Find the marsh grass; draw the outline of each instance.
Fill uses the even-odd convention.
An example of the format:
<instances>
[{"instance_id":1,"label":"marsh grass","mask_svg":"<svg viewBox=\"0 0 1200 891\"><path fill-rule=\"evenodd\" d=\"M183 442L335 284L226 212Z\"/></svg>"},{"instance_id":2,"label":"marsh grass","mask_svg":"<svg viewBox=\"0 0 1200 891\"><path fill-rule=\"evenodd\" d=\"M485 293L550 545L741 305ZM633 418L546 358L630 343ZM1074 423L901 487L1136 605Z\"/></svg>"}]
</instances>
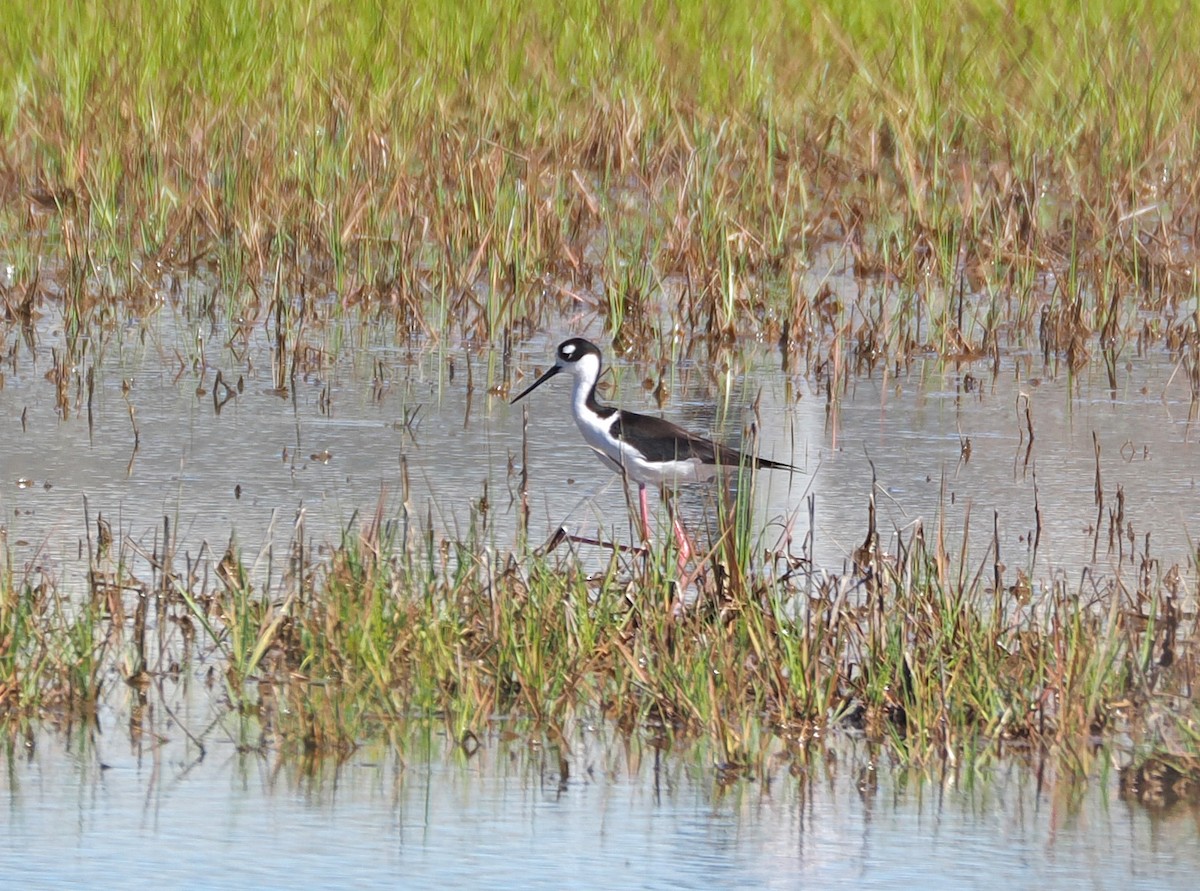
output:
<instances>
[{"instance_id":1,"label":"marsh grass","mask_svg":"<svg viewBox=\"0 0 1200 891\"><path fill-rule=\"evenodd\" d=\"M989 555L976 564L942 531L931 544L921 526L886 536L851 576L835 577L813 572L802 553L762 553L763 542L744 538L744 494L727 506L706 559L709 570L697 600L683 609L675 598L673 549L657 544L647 554L614 556L608 567L587 578L573 554L498 551L484 542L485 524L473 524L460 541L404 534L382 514L350 529L327 563L313 563L296 545L286 571L256 582L232 546L212 579L170 570L159 555L160 577L141 582L129 569L93 574L93 596L83 605L66 604L50 585L8 579L0 603L0 706L10 728L51 717L67 724L89 720L107 685L125 684L143 705L158 679L206 669L220 680L225 708L255 723L243 745L342 758L359 744L416 723L434 722L455 741L483 737L498 723L564 742L580 721L601 721L664 745L706 744L725 774L757 773L780 744L804 747L833 733L856 732L913 765L986 761L1027 751L1053 754L1062 769L1083 777L1095 769L1097 749L1125 739L1177 766L1196 754L1190 689L1195 670L1195 616L1181 609L1188 596L1173 573L1045 586L995 588ZM1152 769L1138 788L1187 787L1179 771L1155 786Z\"/></svg>"},{"instance_id":2,"label":"marsh grass","mask_svg":"<svg viewBox=\"0 0 1200 891\"><path fill-rule=\"evenodd\" d=\"M169 295L179 278L203 276L226 317L285 331L279 303L293 307L292 325L326 300L396 317L398 329L425 336L498 342L586 304L624 343L651 345L663 330L700 340L759 337L787 343L818 361L842 348L888 363L928 348L950 358L1046 338L1074 364L1094 334L1124 347L1146 312L1162 315L1139 334L1139 347L1165 339L1194 292L1189 235L1194 229L1196 24L1171 3L1087 3L1065 8L946 2L766 4L718 11L701 4L642 5L412 4L390 10L355 2L331 9L207 1L162 11L138 3L56 4L40 11L11 9L0 28L1 227L14 273L5 301L64 299L71 330L85 329L97 302L144 310ZM861 282L862 300L823 313L809 269L817 252L831 244ZM680 282L678 302L652 299L667 282ZM304 352L306 328L279 345Z\"/></svg>"}]
</instances>

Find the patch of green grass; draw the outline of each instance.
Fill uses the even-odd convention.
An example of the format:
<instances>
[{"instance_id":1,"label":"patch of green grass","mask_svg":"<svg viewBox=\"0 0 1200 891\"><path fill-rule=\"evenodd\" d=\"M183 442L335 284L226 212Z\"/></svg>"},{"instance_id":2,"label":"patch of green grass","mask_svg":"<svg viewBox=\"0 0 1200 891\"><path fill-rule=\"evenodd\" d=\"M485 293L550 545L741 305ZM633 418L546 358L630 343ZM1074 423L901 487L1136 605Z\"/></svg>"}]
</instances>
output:
<instances>
[{"instance_id":1,"label":"patch of green grass","mask_svg":"<svg viewBox=\"0 0 1200 891\"><path fill-rule=\"evenodd\" d=\"M814 339L822 351L863 342L852 325L831 325L802 309L812 295L796 292L795 282L822 244L844 244L876 310L866 319L889 330L868 342L899 357L930 345L950 355L978 350L996 328L989 309L1012 305L1013 340L1032 339L1039 312L1071 269L1091 310L1122 292L1126 319L1142 301L1168 311L1194 295L1183 247L1195 225L1188 183L1194 180L1198 25L1168 0L1055 6L929 1L855 4L772 2L737 9L695 4L408 4L390 9L354 0L337 8L208 0L162 9L134 1L13 9L0 23L0 129L5 173L0 228L11 237L26 229L29 196L40 195L49 240L36 242L42 270L13 250L22 287L81 261L66 293L107 301L135 299L181 274L214 274L236 318L272 289L347 296L355 306L398 315L405 330L494 341L591 300L614 333L682 328L730 337ZM668 279L685 282L680 301L651 299ZM114 269L119 286L103 285L102 268Z\"/></svg>"},{"instance_id":2,"label":"patch of green grass","mask_svg":"<svg viewBox=\"0 0 1200 891\"><path fill-rule=\"evenodd\" d=\"M91 599L72 605L48 583L4 581L0 599L0 713L11 727L52 715L83 716L93 713L105 684L124 683L152 693L154 679L203 670L221 678L229 709L261 723L261 737L284 750L338 754L416 721L441 722L456 740L484 734L501 717L553 737L580 720L606 720L625 732L710 744L724 768L737 771L757 764L777 739L803 740L854 727L910 763L999 757L1011 749L1053 750L1086 774L1095 743L1140 737L1147 751L1195 756L1188 685L1195 659L1182 642L1195 639L1194 617L1180 613L1176 574L1142 575L1136 590L1123 581L996 589L989 555L972 567L942 533L930 544L919 526L883 550L862 551L859 571L844 578L810 575L800 554L767 554L745 533L747 496L739 495L725 510L694 569L704 566L695 602L684 606L677 598L674 548L658 544L645 554L614 555L606 571L586 579L573 556L496 550L479 515L457 542L416 534L405 540L381 514L348 533L327 562L295 549L286 572L258 581L231 546L208 586L195 574L168 575L149 586L124 573L120 556L96 555Z\"/></svg>"}]
</instances>

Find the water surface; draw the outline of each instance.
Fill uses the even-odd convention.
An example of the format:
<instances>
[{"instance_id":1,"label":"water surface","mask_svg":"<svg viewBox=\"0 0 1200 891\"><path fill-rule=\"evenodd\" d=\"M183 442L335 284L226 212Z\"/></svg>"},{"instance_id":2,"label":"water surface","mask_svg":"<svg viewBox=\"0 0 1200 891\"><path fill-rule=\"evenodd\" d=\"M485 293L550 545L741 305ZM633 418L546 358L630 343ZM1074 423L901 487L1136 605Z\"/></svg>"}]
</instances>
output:
<instances>
[{"instance_id":1,"label":"water surface","mask_svg":"<svg viewBox=\"0 0 1200 891\"><path fill-rule=\"evenodd\" d=\"M670 755L583 729L571 741L569 777L562 778L557 750L493 736L469 757L434 731L416 734L400 752L381 745L361 750L341 765L242 753L214 731L204 760L178 735L139 757L113 727L94 741L69 751L61 739L40 739L34 752L9 754L3 785L9 817L0 850L0 873L8 887L290 888L299 886L360 887L598 888L603 887L1047 887L1142 888L1193 887L1200 860L1195 808L1156 812L1121 800L1110 780L1097 779L1077 794L1049 779L1040 787L1028 765L920 773L892 767L864 742L846 738L827 751L813 749L810 766L793 774L781 759L764 780L737 779L726 785L704 751Z\"/></svg>"},{"instance_id":2,"label":"water surface","mask_svg":"<svg viewBox=\"0 0 1200 891\"><path fill-rule=\"evenodd\" d=\"M1082 790L1017 760L983 770L905 772L850 735L794 776L787 758L727 785L711 754L691 751L657 756L644 742L615 740L601 728L578 728L566 755L494 734L470 757L432 730L395 748L375 742L337 766L280 753L237 721L221 697L185 675L196 688L166 712L162 696L133 722L116 678L94 732L36 733L32 750L15 740L7 758L8 831L0 845L0 872L14 888L106 884L156 888L341 886L602 887L898 886L1191 887L1200 864L1195 810L1158 812L1119 800L1113 771L1096 770ZM517 542L522 469L526 470L530 540L537 543L558 528L620 544L634 540L622 485L591 454L573 427L566 382L552 383L515 408L505 397L552 361L554 344L566 334L596 334L585 325L521 344L510 356L448 343L401 344L395 333L351 319L325 335L346 345L279 391L263 354L222 347L232 335L168 310L129 324L90 353L95 385L88 412L86 366L70 370L66 404L46 377L64 348L62 329L49 314L32 337L10 347L0 405L11 421L0 433L0 507L11 569L83 596L102 516L115 535L111 550L96 560L146 581L169 533L177 560L213 566L233 536L258 584L282 585L286 548L297 539L318 556L358 519L380 513L394 528L460 538L481 524L483 545L503 552ZM883 543L942 525L949 549L990 572L998 545L1005 585L1026 572L1036 588L1177 565L1190 576L1200 522L1195 402L1168 354L1153 352L1071 374L1024 354L958 366L930 358L857 376L831 400L818 373L790 367L775 349L749 345L727 353L668 362L612 357L606 397L799 466L803 474L762 473L754 485L756 529L762 548L808 558L815 573L844 573L867 530L868 503L874 491ZM699 490L682 496L689 521L701 529L712 497ZM602 566L608 552L583 546L561 558ZM233 390L213 400L218 370Z\"/></svg>"},{"instance_id":3,"label":"water surface","mask_svg":"<svg viewBox=\"0 0 1200 891\"><path fill-rule=\"evenodd\" d=\"M177 358L195 336L188 323L164 311L100 352L90 419L79 376L66 417L44 375L63 334L48 320L32 351L22 346L0 392L0 408L15 421L0 431L0 509L15 570L41 570L63 585L83 588L96 517L103 515L130 565L160 546L166 528L179 555L223 554L231 536L259 573L271 571L266 555L300 536L313 547L334 543L355 518L374 515L461 539L487 495L487 542L503 551L516 543L521 455L527 454L530 539L537 544L558 528L612 542L634 540L623 487L581 441L569 413L569 384L554 380L517 407L507 404L507 387L549 365L558 334L530 342L508 359L446 343L398 349L394 334L369 333L282 393L274 388L268 360L234 362L232 352L211 349L203 363L180 366ZM885 539L942 523L954 549L966 532L969 561L991 561L997 540L1009 584L1019 569L1038 582L1064 575L1076 582L1085 566L1107 573L1127 570L1134 555L1190 570L1200 527L1195 402L1169 356L1157 352L1117 363L1116 388L1100 363L1073 376L1021 355L1006 358L995 373L989 361L951 366L930 357L902 369L859 376L830 402L819 379L783 367L777 351L750 346L732 354L648 365L617 358L606 381L612 400L803 468L803 474L763 473L756 478L756 514L762 547L811 557L817 571L842 572L865 535L874 471L880 529ZM684 497L693 518L711 514L712 497L699 490ZM216 373L240 385L219 408L213 396ZM666 399L661 408L643 385L655 380Z\"/></svg>"}]
</instances>

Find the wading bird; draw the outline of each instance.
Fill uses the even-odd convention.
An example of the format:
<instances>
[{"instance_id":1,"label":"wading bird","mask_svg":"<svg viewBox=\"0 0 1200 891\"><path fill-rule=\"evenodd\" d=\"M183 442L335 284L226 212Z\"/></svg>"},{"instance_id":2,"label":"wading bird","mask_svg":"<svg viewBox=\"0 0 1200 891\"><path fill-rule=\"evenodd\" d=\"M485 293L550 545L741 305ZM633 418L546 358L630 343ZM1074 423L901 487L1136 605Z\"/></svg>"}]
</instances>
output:
<instances>
[{"instance_id":1,"label":"wading bird","mask_svg":"<svg viewBox=\"0 0 1200 891\"><path fill-rule=\"evenodd\" d=\"M709 481L723 468L744 466L793 472L799 470L791 465L745 454L735 449L719 445L663 419L601 404L596 398L596 389L602 366L602 354L597 346L584 338L571 338L557 346L556 363L527 388L512 399L514 404L559 373L568 372L573 376L572 410L576 423L586 442L600 459L612 469L638 484L642 531L647 541L651 536L646 490L647 485L659 486L660 490L680 484ZM681 570L691 550L685 533L672 511L672 523L680 549Z\"/></svg>"}]
</instances>

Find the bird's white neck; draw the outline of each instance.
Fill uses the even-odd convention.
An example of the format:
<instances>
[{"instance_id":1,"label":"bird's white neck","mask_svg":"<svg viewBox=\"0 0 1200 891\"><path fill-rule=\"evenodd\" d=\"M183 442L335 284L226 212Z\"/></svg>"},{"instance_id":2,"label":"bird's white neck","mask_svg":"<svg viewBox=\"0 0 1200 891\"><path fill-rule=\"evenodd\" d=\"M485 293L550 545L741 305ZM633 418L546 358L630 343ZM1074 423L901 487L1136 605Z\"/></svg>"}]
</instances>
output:
<instances>
[{"instance_id":1,"label":"bird's white neck","mask_svg":"<svg viewBox=\"0 0 1200 891\"><path fill-rule=\"evenodd\" d=\"M588 405L589 398L597 382L600 372L600 360L598 356L592 355L584 355L572 368L574 380L572 402L575 416L579 418L591 413L591 409Z\"/></svg>"}]
</instances>

